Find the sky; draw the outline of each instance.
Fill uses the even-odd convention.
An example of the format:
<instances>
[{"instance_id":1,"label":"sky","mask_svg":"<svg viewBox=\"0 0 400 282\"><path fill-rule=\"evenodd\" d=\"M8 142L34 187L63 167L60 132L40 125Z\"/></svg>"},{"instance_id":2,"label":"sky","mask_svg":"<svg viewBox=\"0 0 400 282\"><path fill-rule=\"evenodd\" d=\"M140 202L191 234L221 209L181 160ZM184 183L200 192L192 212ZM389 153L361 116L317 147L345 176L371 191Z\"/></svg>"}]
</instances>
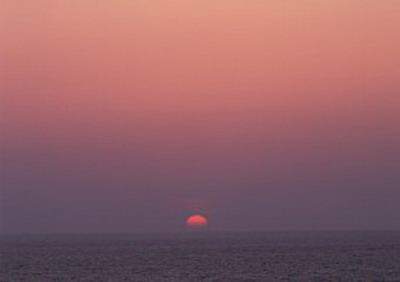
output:
<instances>
[{"instance_id":1,"label":"sky","mask_svg":"<svg viewBox=\"0 0 400 282\"><path fill-rule=\"evenodd\" d=\"M174 0L56 1L50 0L24 1L5 0L0 4L1 182L1 233L167 232L184 230L185 218L196 212L208 217L208 230L311 230L400 229L400 2L396 0L270 0L266 1L230 0Z\"/></svg>"}]
</instances>

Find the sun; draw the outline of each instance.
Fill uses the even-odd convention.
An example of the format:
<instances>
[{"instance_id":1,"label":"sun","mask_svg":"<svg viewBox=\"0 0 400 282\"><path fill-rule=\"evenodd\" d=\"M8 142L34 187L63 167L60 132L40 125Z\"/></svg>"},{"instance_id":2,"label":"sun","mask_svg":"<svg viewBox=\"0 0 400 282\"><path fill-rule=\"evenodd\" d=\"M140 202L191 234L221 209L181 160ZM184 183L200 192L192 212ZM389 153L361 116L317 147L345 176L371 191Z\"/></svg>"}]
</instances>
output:
<instances>
[{"instance_id":1,"label":"sun","mask_svg":"<svg viewBox=\"0 0 400 282\"><path fill-rule=\"evenodd\" d=\"M208 225L208 221L206 217L202 215L198 214L197 214L189 216L186 220L186 225L188 228L195 229L200 229L204 228Z\"/></svg>"}]
</instances>

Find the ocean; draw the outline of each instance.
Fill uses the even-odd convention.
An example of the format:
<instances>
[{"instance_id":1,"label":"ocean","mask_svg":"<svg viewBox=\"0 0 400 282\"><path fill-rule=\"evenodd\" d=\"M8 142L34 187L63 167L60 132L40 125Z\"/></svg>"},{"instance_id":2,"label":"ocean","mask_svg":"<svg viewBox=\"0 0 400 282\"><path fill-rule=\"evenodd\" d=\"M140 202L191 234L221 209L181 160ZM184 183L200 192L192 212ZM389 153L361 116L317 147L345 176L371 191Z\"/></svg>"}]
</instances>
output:
<instances>
[{"instance_id":1,"label":"ocean","mask_svg":"<svg viewBox=\"0 0 400 282\"><path fill-rule=\"evenodd\" d=\"M0 240L1 244L0 281L400 281L400 232L374 232L213 232L166 234L152 234L132 235L128 234L108 235L3 235Z\"/></svg>"}]
</instances>

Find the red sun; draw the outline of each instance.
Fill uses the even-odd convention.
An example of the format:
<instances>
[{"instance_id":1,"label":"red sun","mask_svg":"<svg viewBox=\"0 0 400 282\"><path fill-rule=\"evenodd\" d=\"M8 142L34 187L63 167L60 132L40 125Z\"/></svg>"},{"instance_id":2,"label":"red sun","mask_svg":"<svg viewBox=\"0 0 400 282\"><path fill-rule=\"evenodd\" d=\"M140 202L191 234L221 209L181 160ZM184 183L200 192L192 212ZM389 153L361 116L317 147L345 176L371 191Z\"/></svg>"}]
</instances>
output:
<instances>
[{"instance_id":1,"label":"red sun","mask_svg":"<svg viewBox=\"0 0 400 282\"><path fill-rule=\"evenodd\" d=\"M208 222L207 218L201 215L197 214L191 216L186 219L186 226L190 228L194 228L198 229L199 228L203 228L207 226Z\"/></svg>"}]
</instances>

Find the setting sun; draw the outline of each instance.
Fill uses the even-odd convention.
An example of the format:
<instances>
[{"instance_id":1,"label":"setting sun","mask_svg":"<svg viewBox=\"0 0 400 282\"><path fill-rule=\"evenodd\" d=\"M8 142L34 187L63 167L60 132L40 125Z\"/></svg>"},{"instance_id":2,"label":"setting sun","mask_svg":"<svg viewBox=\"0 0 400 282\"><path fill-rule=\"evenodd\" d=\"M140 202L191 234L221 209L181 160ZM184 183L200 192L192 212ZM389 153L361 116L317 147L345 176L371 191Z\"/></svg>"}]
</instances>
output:
<instances>
[{"instance_id":1,"label":"setting sun","mask_svg":"<svg viewBox=\"0 0 400 282\"><path fill-rule=\"evenodd\" d=\"M201 215L196 214L191 216L186 219L186 226L190 228L203 228L207 226L208 224L208 222L207 218Z\"/></svg>"}]
</instances>

